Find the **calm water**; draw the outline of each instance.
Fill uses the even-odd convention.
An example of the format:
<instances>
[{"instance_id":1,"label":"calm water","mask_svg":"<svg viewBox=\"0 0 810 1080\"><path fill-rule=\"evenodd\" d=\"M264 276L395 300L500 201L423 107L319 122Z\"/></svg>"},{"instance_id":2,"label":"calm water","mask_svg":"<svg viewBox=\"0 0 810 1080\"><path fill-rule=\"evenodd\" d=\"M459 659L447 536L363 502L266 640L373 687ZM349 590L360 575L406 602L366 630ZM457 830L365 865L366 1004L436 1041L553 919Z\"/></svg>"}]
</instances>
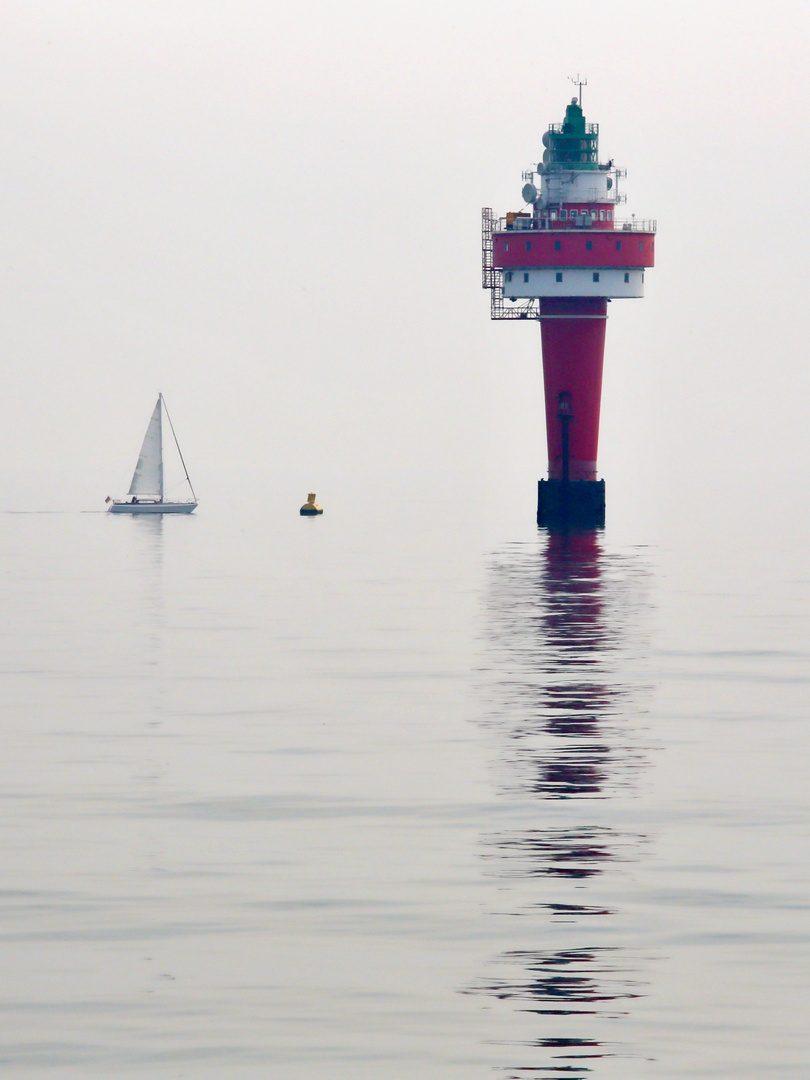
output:
<instances>
[{"instance_id":1,"label":"calm water","mask_svg":"<svg viewBox=\"0 0 810 1080\"><path fill-rule=\"evenodd\" d=\"M312 521L273 508L237 514L204 506L192 519L143 520L80 514L0 514L2 576L2 958L0 1075L17 1078L219 1078L469 1080L480 1077L585 1080L806 1078L810 1056L810 850L808 820L810 581L801 538L775 526L747 534L694 529L680 538L613 532L552 538L525 521L474 532L435 513L403 535L401 516L330 512Z\"/></svg>"}]
</instances>

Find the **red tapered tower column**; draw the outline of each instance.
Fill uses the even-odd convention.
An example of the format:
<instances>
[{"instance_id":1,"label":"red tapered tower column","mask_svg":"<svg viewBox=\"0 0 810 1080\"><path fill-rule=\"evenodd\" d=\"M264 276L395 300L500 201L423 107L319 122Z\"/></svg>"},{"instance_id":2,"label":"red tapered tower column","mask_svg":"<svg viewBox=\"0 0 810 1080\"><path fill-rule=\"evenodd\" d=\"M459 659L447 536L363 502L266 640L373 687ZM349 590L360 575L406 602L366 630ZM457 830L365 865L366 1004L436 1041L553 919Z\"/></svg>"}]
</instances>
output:
<instances>
[{"instance_id":1,"label":"red tapered tower column","mask_svg":"<svg viewBox=\"0 0 810 1080\"><path fill-rule=\"evenodd\" d=\"M489 208L483 211L483 286L492 290L492 319L538 319L541 324L549 478L539 483L538 524L601 525L604 520L604 481L597 479L597 458L607 304L610 299L643 297L645 269L653 265L656 222L619 218L615 208L625 200L617 186L626 171L598 161L598 125L586 123L577 98L567 106L564 123L550 125L543 137L543 161L524 175L524 209L497 219Z\"/></svg>"},{"instance_id":2,"label":"red tapered tower column","mask_svg":"<svg viewBox=\"0 0 810 1080\"><path fill-rule=\"evenodd\" d=\"M540 306L548 461L548 479L563 480L563 419L560 415L561 404L569 411L568 428L568 478L572 481L595 481L597 477L597 457L607 303L603 298L542 299Z\"/></svg>"}]
</instances>

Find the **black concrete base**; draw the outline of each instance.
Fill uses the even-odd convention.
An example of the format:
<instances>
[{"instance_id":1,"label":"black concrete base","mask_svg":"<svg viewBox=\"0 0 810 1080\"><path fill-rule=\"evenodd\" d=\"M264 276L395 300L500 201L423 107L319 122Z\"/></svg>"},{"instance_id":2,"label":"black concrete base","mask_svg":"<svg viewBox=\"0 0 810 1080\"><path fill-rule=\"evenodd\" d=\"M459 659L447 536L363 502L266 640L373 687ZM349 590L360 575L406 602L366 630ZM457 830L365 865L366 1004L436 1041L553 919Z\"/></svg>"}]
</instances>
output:
<instances>
[{"instance_id":1,"label":"black concrete base","mask_svg":"<svg viewBox=\"0 0 810 1080\"><path fill-rule=\"evenodd\" d=\"M581 481L541 480L538 485L537 525L546 527L601 528L605 523L605 480L591 481Z\"/></svg>"}]
</instances>

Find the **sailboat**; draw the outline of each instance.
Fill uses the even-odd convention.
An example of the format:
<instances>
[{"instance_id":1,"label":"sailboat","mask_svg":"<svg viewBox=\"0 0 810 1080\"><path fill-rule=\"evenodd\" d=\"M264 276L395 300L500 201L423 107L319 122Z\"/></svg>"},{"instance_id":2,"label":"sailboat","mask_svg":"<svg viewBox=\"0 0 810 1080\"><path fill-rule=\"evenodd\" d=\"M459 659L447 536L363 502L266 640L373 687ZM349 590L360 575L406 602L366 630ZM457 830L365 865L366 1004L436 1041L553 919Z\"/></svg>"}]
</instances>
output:
<instances>
[{"instance_id":1,"label":"sailboat","mask_svg":"<svg viewBox=\"0 0 810 1080\"><path fill-rule=\"evenodd\" d=\"M148 425L126 501L106 499L110 503L109 512L116 513L144 514L191 513L198 505L185 463L163 396L160 393ZM163 437L163 416L164 412L169 423L192 497L189 501L164 500Z\"/></svg>"}]
</instances>

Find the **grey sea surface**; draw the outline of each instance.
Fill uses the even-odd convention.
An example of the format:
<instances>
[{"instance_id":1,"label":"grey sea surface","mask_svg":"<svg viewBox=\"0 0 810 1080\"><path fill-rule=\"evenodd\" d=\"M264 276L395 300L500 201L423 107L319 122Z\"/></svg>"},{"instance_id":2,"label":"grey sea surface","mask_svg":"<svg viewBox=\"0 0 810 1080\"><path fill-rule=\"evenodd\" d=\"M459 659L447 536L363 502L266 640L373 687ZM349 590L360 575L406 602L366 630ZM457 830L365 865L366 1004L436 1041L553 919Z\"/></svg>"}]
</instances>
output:
<instances>
[{"instance_id":1,"label":"grey sea surface","mask_svg":"<svg viewBox=\"0 0 810 1080\"><path fill-rule=\"evenodd\" d=\"M357 511L319 497L328 512L316 520L268 509L202 506L193 518L139 519L90 513L0 514L2 582L2 877L0 881L0 1076L55 1080L96 1077L465 1080L484 1077L586 1080L806 1078L810 1056L810 723L810 577L801 536L776 529L639 533L610 524L604 532L554 537L532 526L530 496L523 517L470 530L460 514Z\"/></svg>"}]
</instances>

